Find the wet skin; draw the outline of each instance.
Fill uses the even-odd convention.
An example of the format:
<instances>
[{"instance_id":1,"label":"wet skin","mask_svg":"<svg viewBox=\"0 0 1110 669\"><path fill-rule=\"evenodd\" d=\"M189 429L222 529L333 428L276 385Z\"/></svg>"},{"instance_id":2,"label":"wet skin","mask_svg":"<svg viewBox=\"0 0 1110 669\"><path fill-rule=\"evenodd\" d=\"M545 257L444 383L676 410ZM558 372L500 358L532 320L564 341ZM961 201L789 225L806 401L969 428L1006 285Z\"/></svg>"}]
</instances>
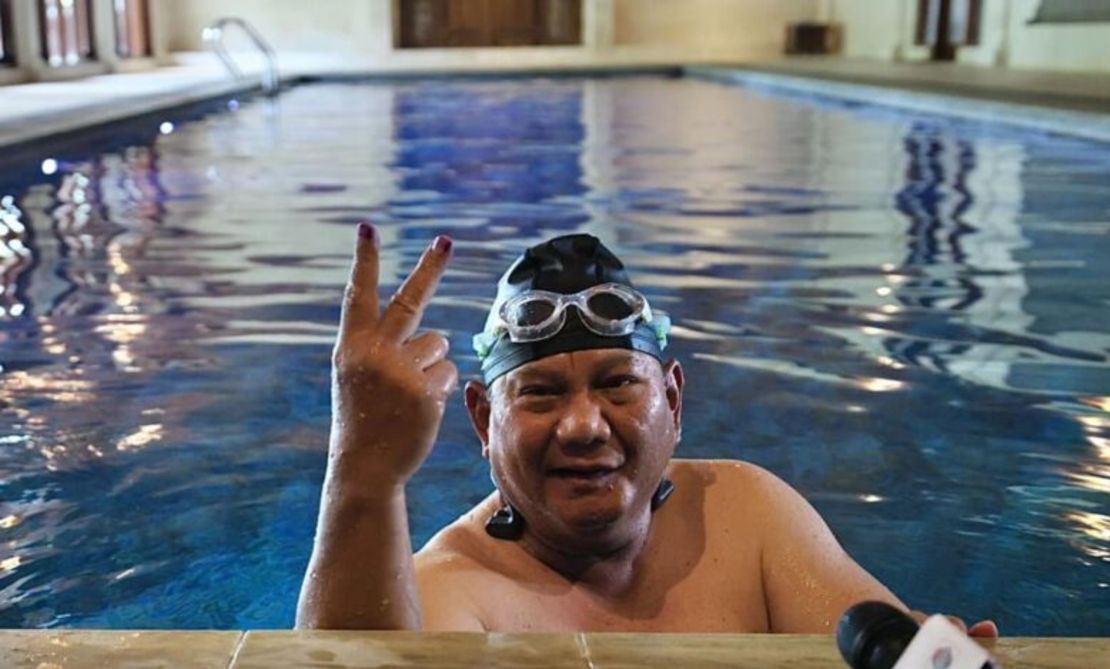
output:
<instances>
[{"instance_id":1,"label":"wet skin","mask_svg":"<svg viewBox=\"0 0 1110 669\"><path fill-rule=\"evenodd\" d=\"M662 364L648 355L618 348L559 354L527 364L496 381L490 390L473 381L466 388L466 406L501 490L433 538L416 559L426 629L663 631L829 632L845 608L866 598L903 605L843 552L816 513L793 490L761 468L734 461L671 461L681 434L682 367L674 361ZM493 539L483 530L486 519L508 501L527 519L524 537L516 543ZM676 483L676 492L657 512L650 511L651 496L664 473Z\"/></svg>"},{"instance_id":2,"label":"wet skin","mask_svg":"<svg viewBox=\"0 0 1110 669\"><path fill-rule=\"evenodd\" d=\"M378 304L379 239L368 224L361 225L333 358L333 420L316 539L298 604L297 627L330 629L702 631L828 632L846 607L867 598L903 605L843 551L821 518L793 489L763 469L742 462L671 460L681 435L682 368L623 348L577 351L530 362L485 387L475 382L466 385L465 404L500 489L438 534L413 558L409 536L404 487L433 447L447 401L457 387L457 370L449 358L446 337L416 330L451 257L451 240L438 236L384 310ZM528 521L520 541L499 541L485 534L485 521L509 501ZM649 500L664 473L675 481L676 493L654 514ZM997 636L993 622L974 625L972 635Z\"/></svg>"}]
</instances>

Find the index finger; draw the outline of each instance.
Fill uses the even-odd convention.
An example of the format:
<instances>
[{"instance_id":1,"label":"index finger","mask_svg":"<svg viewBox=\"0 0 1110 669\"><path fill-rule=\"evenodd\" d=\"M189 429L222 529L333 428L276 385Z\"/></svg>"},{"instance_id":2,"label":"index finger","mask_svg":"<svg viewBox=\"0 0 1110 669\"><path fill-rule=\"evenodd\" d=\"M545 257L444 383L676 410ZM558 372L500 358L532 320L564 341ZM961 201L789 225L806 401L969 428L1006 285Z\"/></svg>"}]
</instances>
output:
<instances>
[{"instance_id":1,"label":"index finger","mask_svg":"<svg viewBox=\"0 0 1110 669\"><path fill-rule=\"evenodd\" d=\"M340 334L348 334L371 325L377 320L379 311L378 294L379 261L378 254L379 243L375 229L368 223L361 221L358 225L358 236L351 271L345 290L340 319Z\"/></svg>"},{"instance_id":2,"label":"index finger","mask_svg":"<svg viewBox=\"0 0 1110 669\"><path fill-rule=\"evenodd\" d=\"M381 320L381 330L384 336L392 338L396 341L403 341L412 335L418 327L424 311L435 292L444 273L453 243L449 237L440 234L422 255L415 269L394 295Z\"/></svg>"},{"instance_id":3,"label":"index finger","mask_svg":"<svg viewBox=\"0 0 1110 669\"><path fill-rule=\"evenodd\" d=\"M378 319L379 309L378 295L379 263L378 252L379 242L376 231L370 223L360 222L358 226L358 236L351 271L345 290L340 319L340 335L349 334L372 325Z\"/></svg>"}]
</instances>

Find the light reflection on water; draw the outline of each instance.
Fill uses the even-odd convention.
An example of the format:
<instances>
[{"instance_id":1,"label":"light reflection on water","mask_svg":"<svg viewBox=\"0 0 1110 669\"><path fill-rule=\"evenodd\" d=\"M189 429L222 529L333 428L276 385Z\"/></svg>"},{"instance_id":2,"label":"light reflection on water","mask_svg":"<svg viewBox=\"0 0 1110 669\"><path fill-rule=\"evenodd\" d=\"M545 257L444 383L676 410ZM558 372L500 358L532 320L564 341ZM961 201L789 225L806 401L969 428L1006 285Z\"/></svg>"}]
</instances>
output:
<instances>
[{"instance_id":1,"label":"light reflection on water","mask_svg":"<svg viewBox=\"0 0 1110 669\"><path fill-rule=\"evenodd\" d=\"M296 87L276 103L245 102L229 115L195 111L173 118L174 132L160 136L161 119L103 146L35 156L0 182L0 468L1 626L288 627L310 545L327 437L329 355L357 219L370 217L384 238L383 290L393 290L433 235L446 232L456 240L456 257L424 325L446 331L464 376L478 368L468 339L482 324L497 275L524 246L556 234L582 230L599 235L625 259L641 288L676 320L672 340L689 378L681 456L749 458L779 473L812 499L851 553L914 607L998 619L1005 634L1110 635L1110 398L1110 282L1107 275L1110 147L771 95L707 82L637 78ZM449 409L437 448L413 485L410 502L417 544L486 493L489 479L460 404Z\"/></svg>"}]
</instances>

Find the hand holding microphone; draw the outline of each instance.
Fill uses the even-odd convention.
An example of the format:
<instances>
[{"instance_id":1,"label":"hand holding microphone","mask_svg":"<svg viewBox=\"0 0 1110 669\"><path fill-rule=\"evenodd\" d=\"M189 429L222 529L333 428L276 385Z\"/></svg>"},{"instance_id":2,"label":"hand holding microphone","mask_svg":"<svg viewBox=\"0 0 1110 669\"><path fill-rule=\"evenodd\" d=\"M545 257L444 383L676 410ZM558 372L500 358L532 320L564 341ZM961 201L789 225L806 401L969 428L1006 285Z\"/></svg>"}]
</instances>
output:
<instances>
[{"instance_id":1,"label":"hand holding microphone","mask_svg":"<svg viewBox=\"0 0 1110 669\"><path fill-rule=\"evenodd\" d=\"M997 661L958 626L942 615L931 616L919 627L915 620L898 609L886 603L872 601L855 605L846 611L839 622L836 635L838 647L843 657L853 669L1001 669ZM997 636L997 630L991 623L978 623L971 630L979 629L989 636Z\"/></svg>"}]
</instances>

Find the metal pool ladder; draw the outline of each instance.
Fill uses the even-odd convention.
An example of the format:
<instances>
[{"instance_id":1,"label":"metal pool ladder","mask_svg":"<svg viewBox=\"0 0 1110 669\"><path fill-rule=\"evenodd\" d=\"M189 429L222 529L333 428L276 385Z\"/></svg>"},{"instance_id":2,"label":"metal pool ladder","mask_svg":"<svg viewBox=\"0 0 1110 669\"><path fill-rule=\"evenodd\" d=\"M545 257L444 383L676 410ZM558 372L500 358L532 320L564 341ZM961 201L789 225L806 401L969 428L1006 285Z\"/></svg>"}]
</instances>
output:
<instances>
[{"instance_id":1,"label":"metal pool ladder","mask_svg":"<svg viewBox=\"0 0 1110 669\"><path fill-rule=\"evenodd\" d=\"M266 64L261 83L264 94L273 95L280 87L280 80L276 63L276 53L255 27L240 17L224 17L216 20L203 29L202 36L204 42L220 59L236 79L244 79L245 76L229 53L223 40L225 29L230 26L237 26L246 34L263 55Z\"/></svg>"}]
</instances>

